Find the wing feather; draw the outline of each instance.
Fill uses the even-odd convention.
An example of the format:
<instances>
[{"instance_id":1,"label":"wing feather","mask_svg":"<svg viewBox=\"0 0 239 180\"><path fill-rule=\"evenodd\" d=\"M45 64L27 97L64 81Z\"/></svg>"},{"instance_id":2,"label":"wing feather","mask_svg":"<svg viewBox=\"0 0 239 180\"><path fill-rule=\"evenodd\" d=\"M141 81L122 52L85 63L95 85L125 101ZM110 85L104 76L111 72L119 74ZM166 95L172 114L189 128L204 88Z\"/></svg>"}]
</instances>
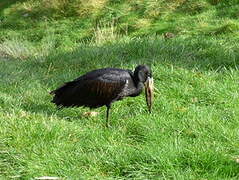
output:
<instances>
[{"instance_id":1,"label":"wing feather","mask_svg":"<svg viewBox=\"0 0 239 180\"><path fill-rule=\"evenodd\" d=\"M85 106L89 107L94 108L109 104L117 99L125 85L127 80L130 76L128 71L111 70L111 71L102 72L96 71L89 73L78 78L73 81L67 83L61 87L54 91L52 91L55 95L53 102L58 105L67 107L76 106Z\"/></svg>"}]
</instances>

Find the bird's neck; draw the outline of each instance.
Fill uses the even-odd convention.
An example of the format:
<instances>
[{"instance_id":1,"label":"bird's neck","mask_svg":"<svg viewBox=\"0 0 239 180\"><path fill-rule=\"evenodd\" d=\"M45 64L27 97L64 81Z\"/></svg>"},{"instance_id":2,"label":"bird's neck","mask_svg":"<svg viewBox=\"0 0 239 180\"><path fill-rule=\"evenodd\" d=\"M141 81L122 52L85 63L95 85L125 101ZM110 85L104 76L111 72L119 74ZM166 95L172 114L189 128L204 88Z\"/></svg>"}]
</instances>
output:
<instances>
[{"instance_id":1,"label":"bird's neck","mask_svg":"<svg viewBox=\"0 0 239 180\"><path fill-rule=\"evenodd\" d=\"M144 87L144 83L140 81L139 80L135 74L131 76L133 77L132 78L134 82L134 84L136 88L136 89L133 96L138 96L142 91Z\"/></svg>"},{"instance_id":2,"label":"bird's neck","mask_svg":"<svg viewBox=\"0 0 239 180\"><path fill-rule=\"evenodd\" d=\"M144 84L142 82L138 82L136 88L136 94L139 95L142 91L143 87L144 89Z\"/></svg>"}]
</instances>

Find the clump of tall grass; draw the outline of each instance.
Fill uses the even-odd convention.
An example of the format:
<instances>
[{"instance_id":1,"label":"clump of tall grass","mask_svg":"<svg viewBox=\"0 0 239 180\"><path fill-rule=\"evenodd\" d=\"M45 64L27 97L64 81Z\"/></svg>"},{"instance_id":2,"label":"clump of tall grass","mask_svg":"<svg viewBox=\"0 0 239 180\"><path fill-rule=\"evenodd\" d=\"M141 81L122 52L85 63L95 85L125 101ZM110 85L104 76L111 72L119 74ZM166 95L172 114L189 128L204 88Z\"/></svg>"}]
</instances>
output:
<instances>
[{"instance_id":1,"label":"clump of tall grass","mask_svg":"<svg viewBox=\"0 0 239 180\"><path fill-rule=\"evenodd\" d=\"M35 54L35 50L31 45L29 42L25 41L20 41L17 39L13 39L11 40L6 40L2 43L0 45L0 57L11 58L23 60L27 58L28 58L34 54Z\"/></svg>"},{"instance_id":2,"label":"clump of tall grass","mask_svg":"<svg viewBox=\"0 0 239 180\"><path fill-rule=\"evenodd\" d=\"M0 58L8 59L12 59L25 60L29 58L39 58L48 56L49 54L53 49L55 45L54 39L50 36L45 38L41 41L40 45L24 40L16 38L14 39L7 39L0 43Z\"/></svg>"},{"instance_id":3,"label":"clump of tall grass","mask_svg":"<svg viewBox=\"0 0 239 180\"><path fill-rule=\"evenodd\" d=\"M115 41L115 40L119 39L120 35L116 32L116 28L114 22L109 22L111 23L99 23L94 30L93 38L93 42L97 44L103 44L109 42Z\"/></svg>"}]
</instances>

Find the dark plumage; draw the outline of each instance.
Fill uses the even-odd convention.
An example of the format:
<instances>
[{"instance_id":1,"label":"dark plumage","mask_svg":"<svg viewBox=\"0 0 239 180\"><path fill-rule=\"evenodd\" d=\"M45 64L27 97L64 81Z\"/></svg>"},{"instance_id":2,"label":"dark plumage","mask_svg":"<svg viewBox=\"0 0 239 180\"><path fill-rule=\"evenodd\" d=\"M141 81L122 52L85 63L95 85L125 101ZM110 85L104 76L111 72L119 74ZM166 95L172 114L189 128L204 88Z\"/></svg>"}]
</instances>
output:
<instances>
[{"instance_id":1,"label":"dark plumage","mask_svg":"<svg viewBox=\"0 0 239 180\"><path fill-rule=\"evenodd\" d=\"M91 108L97 108L105 105L107 108L107 127L108 123L109 110L113 102L120 100L128 96L134 97L139 95L144 87L144 83L146 83L146 87L149 91L146 91L147 96L146 100L150 110L151 109L152 99L151 101L153 90L152 92L152 87L147 87L151 84L147 82L149 82L152 76L151 70L148 66L140 65L136 67L134 73L130 70L126 70L114 68L106 68L102 69L94 70L85 74L74 80L66 83L62 86L55 90L50 93L54 95L52 102L61 107L75 107L83 106Z\"/></svg>"}]
</instances>

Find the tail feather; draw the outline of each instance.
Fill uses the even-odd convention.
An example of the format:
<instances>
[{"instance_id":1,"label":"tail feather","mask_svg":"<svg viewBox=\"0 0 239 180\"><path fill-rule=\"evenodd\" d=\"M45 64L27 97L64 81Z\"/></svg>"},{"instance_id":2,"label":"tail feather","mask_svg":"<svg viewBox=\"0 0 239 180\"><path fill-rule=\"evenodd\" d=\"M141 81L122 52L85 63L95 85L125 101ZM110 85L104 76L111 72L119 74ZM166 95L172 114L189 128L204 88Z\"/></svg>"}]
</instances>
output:
<instances>
[{"instance_id":1,"label":"tail feather","mask_svg":"<svg viewBox=\"0 0 239 180\"><path fill-rule=\"evenodd\" d=\"M66 83L62 86L50 92L51 95L55 95L54 96L51 102L52 102L58 106L59 107L68 107L77 106L75 105L80 106L80 104L76 104L75 100L74 99L74 89L75 83L73 82L70 82Z\"/></svg>"}]
</instances>

